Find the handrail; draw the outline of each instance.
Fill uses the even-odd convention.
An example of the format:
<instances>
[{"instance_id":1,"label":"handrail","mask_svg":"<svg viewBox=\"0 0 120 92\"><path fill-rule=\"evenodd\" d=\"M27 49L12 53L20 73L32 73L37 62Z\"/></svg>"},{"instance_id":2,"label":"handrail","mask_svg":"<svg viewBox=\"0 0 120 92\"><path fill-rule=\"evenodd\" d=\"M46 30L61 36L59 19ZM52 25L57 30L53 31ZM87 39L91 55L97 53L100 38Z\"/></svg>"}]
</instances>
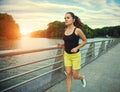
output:
<instances>
[{"instance_id":1,"label":"handrail","mask_svg":"<svg viewBox=\"0 0 120 92\"><path fill-rule=\"evenodd\" d=\"M87 48L85 48L83 49L79 50L82 51L89 49ZM97 47L99 48L99 46L94 46ZM90 47L91 49L93 48L91 47Z\"/></svg>"},{"instance_id":2,"label":"handrail","mask_svg":"<svg viewBox=\"0 0 120 92\"><path fill-rule=\"evenodd\" d=\"M28 49L20 49L10 50L4 51L0 51L0 57L3 57L17 55L26 54L36 52L46 51L55 49L59 49L58 48L57 46L52 46L48 47L39 49L30 49L32 50ZM60 48L62 48L61 46Z\"/></svg>"},{"instance_id":3,"label":"handrail","mask_svg":"<svg viewBox=\"0 0 120 92\"><path fill-rule=\"evenodd\" d=\"M97 43L104 41L112 41L110 39L108 40L101 40L103 41L99 40L101 41L96 41L88 42L88 44L90 44L94 42ZM113 39L112 38L112 40L113 40Z\"/></svg>"}]
</instances>

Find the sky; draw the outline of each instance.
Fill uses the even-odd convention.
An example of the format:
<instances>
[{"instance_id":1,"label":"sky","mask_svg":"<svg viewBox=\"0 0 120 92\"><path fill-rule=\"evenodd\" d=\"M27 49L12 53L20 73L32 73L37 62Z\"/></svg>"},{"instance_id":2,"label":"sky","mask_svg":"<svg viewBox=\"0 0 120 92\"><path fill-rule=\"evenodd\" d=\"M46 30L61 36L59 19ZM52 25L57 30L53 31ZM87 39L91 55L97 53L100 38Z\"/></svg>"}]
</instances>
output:
<instances>
[{"instance_id":1,"label":"sky","mask_svg":"<svg viewBox=\"0 0 120 92\"><path fill-rule=\"evenodd\" d=\"M14 20L19 24L20 30L21 33L24 34L30 33L30 32L38 30L43 30L47 28L48 23L58 20L63 22L64 21L64 17L66 12L72 12L80 18L83 23L94 29L95 28L101 28L107 26L113 26L120 25L120 0L0 0L0 13L7 13L13 16Z\"/></svg>"}]
</instances>

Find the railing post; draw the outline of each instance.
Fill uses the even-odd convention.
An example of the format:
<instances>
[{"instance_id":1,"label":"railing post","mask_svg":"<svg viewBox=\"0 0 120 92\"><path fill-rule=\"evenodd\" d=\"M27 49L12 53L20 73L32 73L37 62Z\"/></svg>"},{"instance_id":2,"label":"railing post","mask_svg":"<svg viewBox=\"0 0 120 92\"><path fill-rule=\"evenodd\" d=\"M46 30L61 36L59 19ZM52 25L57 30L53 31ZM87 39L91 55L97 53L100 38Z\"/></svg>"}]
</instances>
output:
<instances>
[{"instance_id":1,"label":"railing post","mask_svg":"<svg viewBox=\"0 0 120 92\"><path fill-rule=\"evenodd\" d=\"M111 47L115 46L114 45L114 40L111 40Z\"/></svg>"},{"instance_id":2,"label":"railing post","mask_svg":"<svg viewBox=\"0 0 120 92\"><path fill-rule=\"evenodd\" d=\"M118 44L118 40L114 40L114 45L117 45Z\"/></svg>"},{"instance_id":3,"label":"railing post","mask_svg":"<svg viewBox=\"0 0 120 92\"><path fill-rule=\"evenodd\" d=\"M106 48L107 52L110 48L110 39L107 43Z\"/></svg>"},{"instance_id":4,"label":"railing post","mask_svg":"<svg viewBox=\"0 0 120 92\"><path fill-rule=\"evenodd\" d=\"M105 41L102 41L101 46L100 45L98 56L102 55L105 51Z\"/></svg>"},{"instance_id":5,"label":"railing post","mask_svg":"<svg viewBox=\"0 0 120 92\"><path fill-rule=\"evenodd\" d=\"M96 43L92 42L91 43L86 54L86 57L85 64L90 62L94 57L95 55L95 44Z\"/></svg>"}]
</instances>

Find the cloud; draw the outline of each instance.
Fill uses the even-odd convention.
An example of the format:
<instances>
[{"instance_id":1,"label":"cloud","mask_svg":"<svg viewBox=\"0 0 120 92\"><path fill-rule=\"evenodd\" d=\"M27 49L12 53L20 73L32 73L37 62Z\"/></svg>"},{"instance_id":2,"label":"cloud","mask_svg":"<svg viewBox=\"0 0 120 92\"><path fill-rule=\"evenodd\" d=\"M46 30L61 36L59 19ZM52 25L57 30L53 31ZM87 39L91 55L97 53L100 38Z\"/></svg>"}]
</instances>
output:
<instances>
[{"instance_id":1,"label":"cloud","mask_svg":"<svg viewBox=\"0 0 120 92\"><path fill-rule=\"evenodd\" d=\"M24 18L29 19L27 18L28 16L30 20L30 17L33 21L33 19L37 19L39 20L40 18L45 19L45 20L49 18L49 20L54 19L53 21L59 19L61 19L61 21L64 17L65 12L70 11L82 11L80 12L84 11L84 8L74 6L62 5L49 3L43 2L38 3L30 1L23 3L24 4L17 2L13 2L13 0L12 0L12 4L10 3L11 4L2 5L1 8L2 12L7 12L12 14L17 20L24 19Z\"/></svg>"},{"instance_id":2,"label":"cloud","mask_svg":"<svg viewBox=\"0 0 120 92\"><path fill-rule=\"evenodd\" d=\"M75 13L76 15L80 17L83 22L84 23L93 28L107 26L112 25L116 25L120 24L120 17L119 19L120 13L116 11L120 11L120 8L118 4L113 1L115 0L109 0L109 2L108 4L108 0L99 0L101 1L95 0L94 1L88 0L83 0L82 2L79 0L73 0L71 4L67 5L67 3L65 2L61 4L57 3L48 2L47 0L43 2L44 1L36 2L32 0L22 0L22 2L19 0L2 0L2 2L0 8L0 12L6 12L10 14L15 18L16 22L20 24L21 28L22 26L31 27L32 31L34 29L36 30L38 27L39 29L45 27L46 24L46 27L48 23L56 20L63 21L64 21L64 16L66 12L71 11ZM57 0L55 1L57 2Z\"/></svg>"},{"instance_id":3,"label":"cloud","mask_svg":"<svg viewBox=\"0 0 120 92\"><path fill-rule=\"evenodd\" d=\"M92 8L101 7L105 5L106 5L106 0L98 0L100 1L96 0L92 1L93 0L81 0L83 1L77 0L73 0L73 2L75 2L82 6L84 6L86 8Z\"/></svg>"},{"instance_id":4,"label":"cloud","mask_svg":"<svg viewBox=\"0 0 120 92\"><path fill-rule=\"evenodd\" d=\"M107 1L108 0L103 0L97 1L99 0L94 0L92 3L91 0L85 0L81 2L80 0L73 0L73 1L78 3L82 6L80 7L84 7L85 9L85 10L82 15L81 15L84 22L85 23L89 25L89 26L93 28L107 26L111 26L120 24L120 16L119 18L120 14L119 12L116 11L120 11L120 8L118 4L114 2L116 1L112 0L109 0L109 4Z\"/></svg>"}]
</instances>

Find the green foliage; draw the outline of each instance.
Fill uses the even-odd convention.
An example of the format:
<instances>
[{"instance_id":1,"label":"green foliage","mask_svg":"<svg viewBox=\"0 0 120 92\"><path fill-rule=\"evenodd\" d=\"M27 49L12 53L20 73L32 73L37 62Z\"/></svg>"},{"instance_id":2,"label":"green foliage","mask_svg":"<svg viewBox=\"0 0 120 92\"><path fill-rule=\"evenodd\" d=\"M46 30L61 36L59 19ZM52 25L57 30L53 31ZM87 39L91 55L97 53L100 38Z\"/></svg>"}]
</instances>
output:
<instances>
[{"instance_id":1,"label":"green foliage","mask_svg":"<svg viewBox=\"0 0 120 92\"><path fill-rule=\"evenodd\" d=\"M0 14L0 40L1 38L8 39L16 39L20 37L20 33L18 23L17 25L11 15L9 15L6 13L2 14L1 12Z\"/></svg>"},{"instance_id":2,"label":"green foliage","mask_svg":"<svg viewBox=\"0 0 120 92\"><path fill-rule=\"evenodd\" d=\"M91 29L88 25L84 24L83 27L83 31L87 38L91 38L94 37L94 33L93 29Z\"/></svg>"},{"instance_id":3,"label":"green foliage","mask_svg":"<svg viewBox=\"0 0 120 92\"><path fill-rule=\"evenodd\" d=\"M95 35L97 38L99 36L104 37L108 36L113 37L120 37L120 26L115 26L111 27L104 27L100 29L96 28L98 29L94 29Z\"/></svg>"},{"instance_id":4,"label":"green foliage","mask_svg":"<svg viewBox=\"0 0 120 92\"><path fill-rule=\"evenodd\" d=\"M64 32L65 24L64 22L56 21L50 23L49 22L48 27L46 31L46 36L49 38L61 38Z\"/></svg>"}]
</instances>

